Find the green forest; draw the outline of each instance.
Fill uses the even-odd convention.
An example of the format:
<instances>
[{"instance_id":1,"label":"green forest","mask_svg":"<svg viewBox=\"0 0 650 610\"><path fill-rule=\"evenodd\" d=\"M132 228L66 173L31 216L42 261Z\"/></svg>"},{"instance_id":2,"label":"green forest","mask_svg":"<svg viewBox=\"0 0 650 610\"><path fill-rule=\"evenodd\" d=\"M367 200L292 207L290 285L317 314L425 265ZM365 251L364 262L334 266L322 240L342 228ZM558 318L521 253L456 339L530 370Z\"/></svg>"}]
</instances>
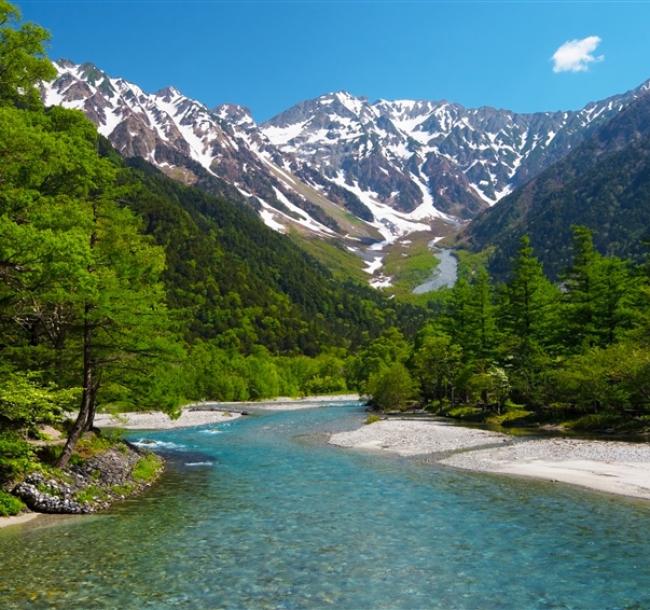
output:
<instances>
[{"instance_id":1,"label":"green forest","mask_svg":"<svg viewBox=\"0 0 650 610\"><path fill-rule=\"evenodd\" d=\"M394 329L360 351L349 363L350 380L381 410L422 406L432 412L459 418L511 426L545 422L565 423L574 430L637 431L650 428L650 263L634 264L623 259L597 253L590 229L575 225L571 248L572 260L557 284L548 280L526 236L522 237L507 282L496 282L486 270L482 256L463 255L457 285L431 296L429 320L411 342Z\"/></svg>"}]
</instances>

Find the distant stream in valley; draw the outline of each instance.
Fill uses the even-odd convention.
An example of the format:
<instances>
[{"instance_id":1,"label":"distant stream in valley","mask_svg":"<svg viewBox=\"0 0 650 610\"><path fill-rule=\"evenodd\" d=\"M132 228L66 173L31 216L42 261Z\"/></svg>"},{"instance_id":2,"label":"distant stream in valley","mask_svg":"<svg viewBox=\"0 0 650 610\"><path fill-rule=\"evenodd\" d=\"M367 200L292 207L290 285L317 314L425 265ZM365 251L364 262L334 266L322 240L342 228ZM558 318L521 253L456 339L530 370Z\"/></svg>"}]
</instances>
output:
<instances>
[{"instance_id":1,"label":"distant stream in valley","mask_svg":"<svg viewBox=\"0 0 650 610\"><path fill-rule=\"evenodd\" d=\"M458 262L456 257L450 249L439 249L432 245L432 250L438 259L439 263L428 280L413 289L413 294L422 294L436 290L443 287L451 287L456 283Z\"/></svg>"}]
</instances>

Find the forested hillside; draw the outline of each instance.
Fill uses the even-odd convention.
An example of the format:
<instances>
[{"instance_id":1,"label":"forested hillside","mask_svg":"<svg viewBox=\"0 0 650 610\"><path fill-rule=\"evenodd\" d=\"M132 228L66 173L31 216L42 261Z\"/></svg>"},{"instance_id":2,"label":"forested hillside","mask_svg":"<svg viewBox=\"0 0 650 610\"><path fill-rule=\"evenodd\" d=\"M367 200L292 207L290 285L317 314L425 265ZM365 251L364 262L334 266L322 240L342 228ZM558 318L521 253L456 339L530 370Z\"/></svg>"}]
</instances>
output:
<instances>
[{"instance_id":1,"label":"forested hillside","mask_svg":"<svg viewBox=\"0 0 650 610\"><path fill-rule=\"evenodd\" d=\"M91 429L97 409L163 409L172 413L185 401L199 399L239 400L346 390L344 365L349 353L397 323L409 334L421 323L422 310L396 305L365 285L340 281L290 239L267 228L251 208L175 182L142 160L124 161L80 111L43 106L37 85L54 74L42 48L48 34L38 26L20 23L16 9L0 1L0 151L0 375L0 478L10 477L32 460L34 448L25 441L45 423L61 425L65 410L80 413L68 432L68 443L58 459L64 465L84 432Z\"/></svg>"},{"instance_id":2,"label":"forested hillside","mask_svg":"<svg viewBox=\"0 0 650 610\"><path fill-rule=\"evenodd\" d=\"M650 94L641 97L608 123L597 130L590 139L576 149L564 160L551 167L474 220L461 238L473 250L493 249L490 261L490 270L501 278L505 277L522 236L527 233L545 269L554 280L570 262L571 225L583 225L593 230L595 246L602 253L639 259L643 252L643 241L650 238Z\"/></svg>"}]
</instances>

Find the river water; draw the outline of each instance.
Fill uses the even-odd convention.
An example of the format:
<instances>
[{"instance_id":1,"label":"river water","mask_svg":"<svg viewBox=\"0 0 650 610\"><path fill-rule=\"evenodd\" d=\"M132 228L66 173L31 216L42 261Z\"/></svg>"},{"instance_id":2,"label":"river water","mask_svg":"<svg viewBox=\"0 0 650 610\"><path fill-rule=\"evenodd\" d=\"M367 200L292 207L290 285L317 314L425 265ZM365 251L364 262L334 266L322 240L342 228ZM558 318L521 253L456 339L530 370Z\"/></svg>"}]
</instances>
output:
<instances>
[{"instance_id":1,"label":"river water","mask_svg":"<svg viewBox=\"0 0 650 610\"><path fill-rule=\"evenodd\" d=\"M436 290L443 287L453 287L457 278L457 273L458 261L450 249L438 249L433 246L433 250L439 262L428 280L413 289L413 294L422 294Z\"/></svg>"},{"instance_id":2,"label":"river water","mask_svg":"<svg viewBox=\"0 0 650 610\"><path fill-rule=\"evenodd\" d=\"M365 417L359 403L350 403L326 408L251 416L216 426L183 430L133 434L133 440L148 439L171 459L162 481L140 498L123 503L108 514L37 521L35 526L0 530L0 608L4 609L267 609L518 609L650 609L650 506L642 502L592 493L564 486L446 469L411 460L326 446L327 432L356 427Z\"/></svg>"}]
</instances>

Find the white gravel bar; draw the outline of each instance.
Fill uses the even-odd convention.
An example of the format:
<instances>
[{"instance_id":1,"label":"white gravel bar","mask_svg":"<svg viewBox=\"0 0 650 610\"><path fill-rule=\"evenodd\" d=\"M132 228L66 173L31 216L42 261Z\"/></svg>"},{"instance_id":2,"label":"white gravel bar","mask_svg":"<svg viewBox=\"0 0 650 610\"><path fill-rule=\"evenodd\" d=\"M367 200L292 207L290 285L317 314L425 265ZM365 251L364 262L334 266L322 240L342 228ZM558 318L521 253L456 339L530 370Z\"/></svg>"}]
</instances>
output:
<instances>
[{"instance_id":1,"label":"white gravel bar","mask_svg":"<svg viewBox=\"0 0 650 610\"><path fill-rule=\"evenodd\" d=\"M412 456L461 450L507 440L505 435L477 429L464 428L439 422L400 420L389 419L362 426L356 430L337 433L330 437L330 444L357 449L386 450L404 456Z\"/></svg>"},{"instance_id":2,"label":"white gravel bar","mask_svg":"<svg viewBox=\"0 0 650 610\"><path fill-rule=\"evenodd\" d=\"M144 429L148 430L184 428L226 422L240 417L243 411L287 411L329 406L331 403L356 401L360 398L358 394L311 396L299 398L280 397L266 401L254 402L203 402L186 405L178 419L172 419L166 414L162 412L127 412L114 415L108 414L97 414L94 421L96 426L100 428L117 427L127 429Z\"/></svg>"},{"instance_id":3,"label":"white gravel bar","mask_svg":"<svg viewBox=\"0 0 650 610\"><path fill-rule=\"evenodd\" d=\"M436 463L468 470L522 476L552 481L557 481L615 494L650 499L650 444L564 438L530 439L432 421L386 420L365 426L357 430L333 434L329 443L340 446L361 449L385 450L404 456L431 455Z\"/></svg>"},{"instance_id":4,"label":"white gravel bar","mask_svg":"<svg viewBox=\"0 0 650 610\"><path fill-rule=\"evenodd\" d=\"M99 428L109 428L114 427L128 429L159 430L191 427L226 422L240 417L240 413L230 413L226 411L218 411L213 409L205 410L184 409L178 419L172 419L166 414L162 412L137 412L121 413L116 415L104 414L98 414L95 418L95 425Z\"/></svg>"}]
</instances>

